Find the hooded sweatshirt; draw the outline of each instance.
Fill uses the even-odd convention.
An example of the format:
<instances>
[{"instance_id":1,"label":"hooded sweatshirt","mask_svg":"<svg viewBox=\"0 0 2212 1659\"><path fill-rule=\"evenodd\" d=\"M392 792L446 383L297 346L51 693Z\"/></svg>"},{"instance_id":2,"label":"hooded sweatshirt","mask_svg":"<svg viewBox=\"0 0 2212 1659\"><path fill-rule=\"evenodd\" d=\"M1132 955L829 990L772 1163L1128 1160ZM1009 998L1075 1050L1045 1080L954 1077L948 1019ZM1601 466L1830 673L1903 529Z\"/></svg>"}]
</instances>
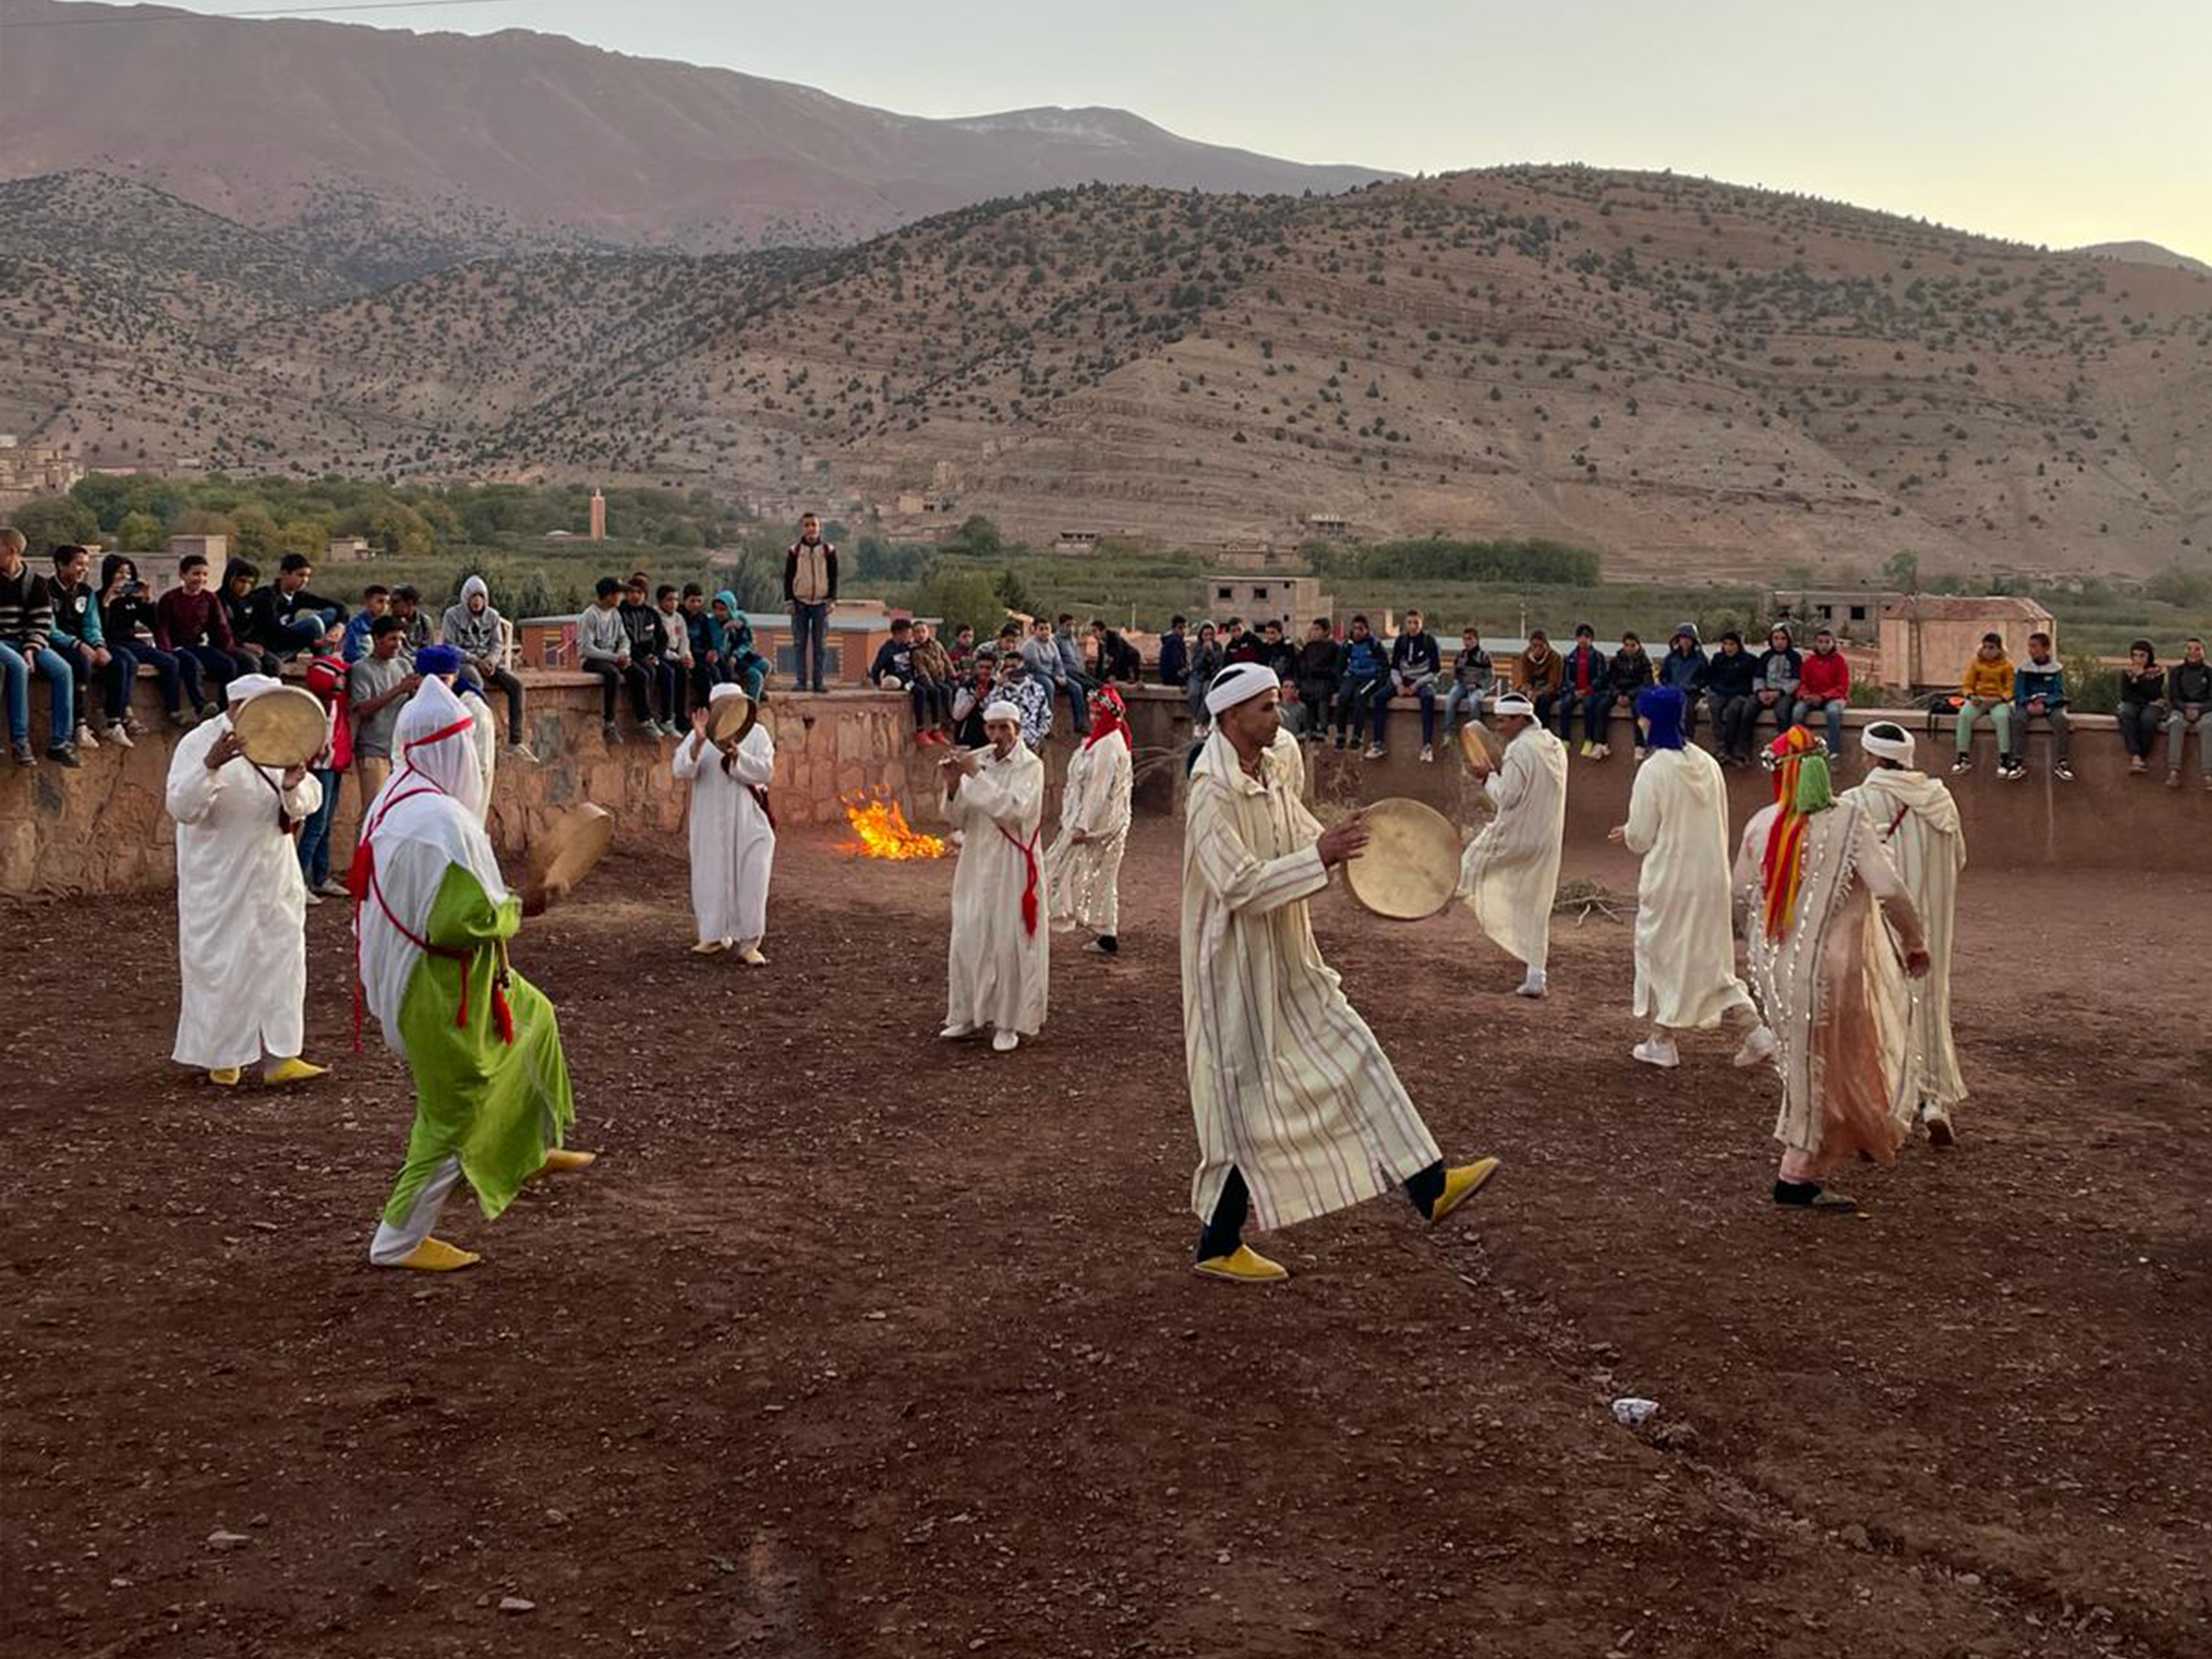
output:
<instances>
[{"instance_id":1,"label":"hooded sweatshirt","mask_svg":"<svg viewBox=\"0 0 2212 1659\"><path fill-rule=\"evenodd\" d=\"M1668 652L1657 663L1657 684L1681 691L1687 697L1693 697L1706 688L1708 660L1693 623L1686 621L1680 624L1671 638Z\"/></svg>"},{"instance_id":2,"label":"hooded sweatshirt","mask_svg":"<svg viewBox=\"0 0 2212 1659\"><path fill-rule=\"evenodd\" d=\"M443 642L458 649L468 659L497 662L500 655L501 614L489 604L488 588L481 576L471 575L463 582L459 602L444 611L441 632ZM471 613L468 602L476 595L483 595L486 602L481 613Z\"/></svg>"},{"instance_id":3,"label":"hooded sweatshirt","mask_svg":"<svg viewBox=\"0 0 2212 1659\"><path fill-rule=\"evenodd\" d=\"M2043 699L2047 708L2063 708L2067 703L2063 666L2055 657L2040 665L2031 658L2014 666L2014 695L2016 702L2023 708L2039 696Z\"/></svg>"},{"instance_id":4,"label":"hooded sweatshirt","mask_svg":"<svg viewBox=\"0 0 2212 1659\"><path fill-rule=\"evenodd\" d=\"M2001 652L1995 659L1986 659L1978 651L1967 665L1961 679L1961 694L1965 698L2010 702L2014 693L2014 668L2009 659Z\"/></svg>"}]
</instances>

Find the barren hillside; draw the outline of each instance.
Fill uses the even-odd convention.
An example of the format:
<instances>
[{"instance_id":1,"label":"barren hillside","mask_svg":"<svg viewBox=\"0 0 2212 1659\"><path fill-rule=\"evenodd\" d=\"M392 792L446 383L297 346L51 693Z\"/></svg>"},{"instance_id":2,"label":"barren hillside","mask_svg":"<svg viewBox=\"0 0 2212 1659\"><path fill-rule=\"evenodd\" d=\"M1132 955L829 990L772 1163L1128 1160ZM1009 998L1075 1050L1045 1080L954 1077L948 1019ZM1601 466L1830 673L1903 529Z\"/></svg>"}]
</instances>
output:
<instances>
[{"instance_id":1,"label":"barren hillside","mask_svg":"<svg viewBox=\"0 0 2212 1659\"><path fill-rule=\"evenodd\" d=\"M563 255L490 261L216 333L201 329L144 370L204 392L152 399L111 374L52 370L81 348L70 315L0 293L0 328L16 321L20 357L72 388L46 423L74 428L95 453L149 449L313 470L702 480L743 496L884 510L894 534L945 521L898 509L915 494L1041 540L1070 529L1191 545L1227 538L1297 540L1310 514L1339 514L1359 532L1550 533L1603 548L1615 573L1725 574L1874 564L1908 547L1929 567L2135 572L2203 561L2212 533L2212 281L2189 271L2035 251L1838 205L1663 175L1522 167L1302 200L1090 187L962 209L846 250L720 258Z\"/></svg>"}]
</instances>

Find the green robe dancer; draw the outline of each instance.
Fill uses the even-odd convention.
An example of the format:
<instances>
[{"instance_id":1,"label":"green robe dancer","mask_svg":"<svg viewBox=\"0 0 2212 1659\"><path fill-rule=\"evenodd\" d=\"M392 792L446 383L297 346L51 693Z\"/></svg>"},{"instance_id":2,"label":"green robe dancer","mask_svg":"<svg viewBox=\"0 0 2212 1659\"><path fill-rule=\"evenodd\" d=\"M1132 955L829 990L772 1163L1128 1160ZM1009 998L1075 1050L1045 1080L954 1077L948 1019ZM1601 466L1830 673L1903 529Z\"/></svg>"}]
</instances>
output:
<instances>
[{"instance_id":1,"label":"green robe dancer","mask_svg":"<svg viewBox=\"0 0 2212 1659\"><path fill-rule=\"evenodd\" d=\"M507 890L476 809L482 781L469 738L471 715L442 682L430 679L407 703L394 733L404 763L370 805L353 867L362 990L390 1046L408 1058L418 1100L406 1158L369 1248L372 1264L441 1272L471 1265L479 1258L431 1236L431 1229L451 1188L465 1179L487 1219L498 1217L525 1183L540 1174L585 1168L592 1155L561 1149L574 1109L554 1012L546 997L507 968L506 946L520 925L521 901Z\"/></svg>"}]
</instances>

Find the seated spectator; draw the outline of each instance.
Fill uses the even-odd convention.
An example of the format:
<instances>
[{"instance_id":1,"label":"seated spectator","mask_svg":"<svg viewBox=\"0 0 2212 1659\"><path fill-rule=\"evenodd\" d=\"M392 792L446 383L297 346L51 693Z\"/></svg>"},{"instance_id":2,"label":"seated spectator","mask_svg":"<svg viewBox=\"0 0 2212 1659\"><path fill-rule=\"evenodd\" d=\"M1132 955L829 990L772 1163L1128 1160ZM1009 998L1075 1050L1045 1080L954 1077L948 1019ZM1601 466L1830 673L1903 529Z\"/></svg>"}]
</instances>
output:
<instances>
[{"instance_id":1,"label":"seated spectator","mask_svg":"<svg viewBox=\"0 0 2212 1659\"><path fill-rule=\"evenodd\" d=\"M1222 646L1224 666L1243 662L1257 662L1261 655L1262 643L1256 630L1249 627L1242 617L1231 617L1218 635Z\"/></svg>"},{"instance_id":2,"label":"seated spectator","mask_svg":"<svg viewBox=\"0 0 2212 1659\"><path fill-rule=\"evenodd\" d=\"M32 570L24 556L27 541L20 529L0 527L0 678L3 678L11 757L16 765L36 765L28 733L28 682L33 672L48 682L50 739L46 757L70 769L82 765L73 739L73 673L69 663L49 646L53 603L47 579Z\"/></svg>"},{"instance_id":3,"label":"seated spectator","mask_svg":"<svg viewBox=\"0 0 2212 1659\"><path fill-rule=\"evenodd\" d=\"M347 619L342 651L343 659L349 665L366 653L368 646L369 630L375 619L390 611L390 590L383 584L372 584L364 589L361 608Z\"/></svg>"},{"instance_id":4,"label":"seated spectator","mask_svg":"<svg viewBox=\"0 0 2212 1659\"><path fill-rule=\"evenodd\" d=\"M342 655L349 623L332 623L307 666L303 684L322 703L330 726L326 749L313 763L312 770L321 789L321 802L301 828L296 851L311 898L346 898L349 889L333 878L330 866L329 839L341 783L352 766L351 717L348 693L351 669Z\"/></svg>"},{"instance_id":5,"label":"seated spectator","mask_svg":"<svg viewBox=\"0 0 2212 1659\"><path fill-rule=\"evenodd\" d=\"M1057 617L1051 640L1059 654L1061 674L1061 690L1067 698L1072 715L1071 737L1079 741L1087 735L1091 725L1087 696L1096 684L1085 666L1082 647L1074 636L1073 616L1063 612Z\"/></svg>"},{"instance_id":6,"label":"seated spectator","mask_svg":"<svg viewBox=\"0 0 2212 1659\"><path fill-rule=\"evenodd\" d=\"M1460 647L1455 656L1450 681L1443 705L1443 736L1449 744L1460 723L1460 711L1466 708L1468 718L1480 724L1484 699L1490 695L1494 681L1492 660L1481 647L1478 628L1472 624L1462 629Z\"/></svg>"},{"instance_id":7,"label":"seated spectator","mask_svg":"<svg viewBox=\"0 0 2212 1659\"><path fill-rule=\"evenodd\" d=\"M1282 622L1270 619L1261 625L1263 664L1275 670L1279 682L1286 678L1295 684L1300 660L1299 647L1285 639Z\"/></svg>"},{"instance_id":8,"label":"seated spectator","mask_svg":"<svg viewBox=\"0 0 2212 1659\"><path fill-rule=\"evenodd\" d=\"M1000 655L995 646L988 646L972 653L955 695L952 708L952 741L965 748L981 748L988 740L982 726L981 710L996 696Z\"/></svg>"},{"instance_id":9,"label":"seated spectator","mask_svg":"<svg viewBox=\"0 0 2212 1659\"><path fill-rule=\"evenodd\" d=\"M1756 694L1761 684L1760 662L1745 650L1741 635L1732 628L1722 633L1717 647L1706 662L1705 702L1714 722L1713 740L1717 754L1724 765L1747 766L1751 764L1751 734L1757 708Z\"/></svg>"},{"instance_id":10,"label":"seated spectator","mask_svg":"<svg viewBox=\"0 0 2212 1659\"><path fill-rule=\"evenodd\" d=\"M1304 742L1316 743L1323 741L1327 720L1338 690L1340 653L1328 619L1318 618L1310 624L1307 639L1299 652L1297 680L1298 699L1304 710L1300 734Z\"/></svg>"},{"instance_id":11,"label":"seated spectator","mask_svg":"<svg viewBox=\"0 0 2212 1659\"><path fill-rule=\"evenodd\" d=\"M1679 623L1669 641L1668 651L1656 665L1656 684L1680 691L1682 696L1682 727L1686 741L1694 743L1700 703L1707 689L1708 660L1694 623L1686 620Z\"/></svg>"},{"instance_id":12,"label":"seated spectator","mask_svg":"<svg viewBox=\"0 0 2212 1659\"><path fill-rule=\"evenodd\" d=\"M204 700L200 665L196 658L163 649L154 642L155 609L131 559L119 553L103 556L98 597L104 636L111 652L126 653L132 660L131 676L141 665L155 672L172 725L185 728L193 725Z\"/></svg>"},{"instance_id":13,"label":"seated spectator","mask_svg":"<svg viewBox=\"0 0 2212 1659\"><path fill-rule=\"evenodd\" d=\"M617 617L624 630L630 661L645 678L650 690L650 708L642 729L659 738L681 738L682 731L673 718L676 670L665 658L665 635L661 616L651 601L649 583L641 572L630 577L617 608Z\"/></svg>"},{"instance_id":14,"label":"seated spectator","mask_svg":"<svg viewBox=\"0 0 2212 1659\"><path fill-rule=\"evenodd\" d=\"M1385 724L1390 696L1413 696L1419 701L1421 726L1421 761L1432 763L1436 705L1436 684L1441 670L1441 652L1434 636L1425 632L1424 614L1417 609L1407 610L1405 627L1391 644L1389 687L1384 696L1374 699L1372 735L1367 758L1379 758L1387 752Z\"/></svg>"},{"instance_id":15,"label":"seated spectator","mask_svg":"<svg viewBox=\"0 0 2212 1659\"><path fill-rule=\"evenodd\" d=\"M953 629L947 647L947 653L951 660L956 683L965 680L969 675L976 651L974 628L963 623Z\"/></svg>"},{"instance_id":16,"label":"seated spectator","mask_svg":"<svg viewBox=\"0 0 2212 1659\"><path fill-rule=\"evenodd\" d=\"M662 584L655 592L655 605L660 618L662 659L671 691L665 706L667 722L676 728L679 736L690 731L693 672L696 665L691 653L688 624L680 606L678 589L672 584Z\"/></svg>"},{"instance_id":17,"label":"seated spectator","mask_svg":"<svg viewBox=\"0 0 2212 1659\"><path fill-rule=\"evenodd\" d=\"M95 678L100 685L104 715L100 723L108 741L121 748L133 748L132 736L143 734L130 714L130 699L135 679L136 664L127 651L111 650L106 642L103 622L97 599L88 580L89 553L82 545L62 544L52 551L53 574L48 580L54 617L48 639L51 647L70 665L76 715L75 741L81 750L98 748L89 693Z\"/></svg>"},{"instance_id":18,"label":"seated spectator","mask_svg":"<svg viewBox=\"0 0 2212 1659\"><path fill-rule=\"evenodd\" d=\"M232 653L244 666L244 672L277 677L282 665L264 650L262 641L266 631L266 590L258 586L259 567L241 557L231 557L225 567L220 594L232 641Z\"/></svg>"},{"instance_id":19,"label":"seated spectator","mask_svg":"<svg viewBox=\"0 0 2212 1659\"><path fill-rule=\"evenodd\" d=\"M1954 775L1972 771L1972 731L1982 716L1986 715L1993 726L1999 751L1998 777L2007 779L2014 774L2012 728L2014 672L1998 633L1985 633L1974 659L1971 659L1962 678L1960 702L1956 722L1956 757L1952 769Z\"/></svg>"},{"instance_id":20,"label":"seated spectator","mask_svg":"<svg viewBox=\"0 0 2212 1659\"><path fill-rule=\"evenodd\" d=\"M1120 633L1095 617L1090 624L1097 679L1102 684L1133 685L1141 682L1141 653Z\"/></svg>"},{"instance_id":21,"label":"seated spectator","mask_svg":"<svg viewBox=\"0 0 2212 1659\"><path fill-rule=\"evenodd\" d=\"M507 717L507 743L519 760L535 760L526 741L524 689L518 677L503 665L502 619L499 611L489 604L488 586L482 577L472 574L463 581L458 602L446 610L441 625L441 641L459 651L477 684L488 690L495 686L505 695Z\"/></svg>"},{"instance_id":22,"label":"seated spectator","mask_svg":"<svg viewBox=\"0 0 2212 1659\"><path fill-rule=\"evenodd\" d=\"M2166 692L2168 715L2166 728L2168 788L2179 788L2181 785L2185 743L2191 730L2197 734L2199 766L2204 787L2212 791L2212 727L2203 724L2208 709L2212 709L2212 664L2208 664L2203 639L2192 636L2185 641L2183 659L2173 665L2168 676Z\"/></svg>"},{"instance_id":23,"label":"seated spectator","mask_svg":"<svg viewBox=\"0 0 2212 1659\"><path fill-rule=\"evenodd\" d=\"M1337 677L1339 687L1334 714L1334 748L1345 749L1348 735L1355 744L1370 720L1370 703L1388 698L1389 662L1380 641L1371 635L1365 616L1354 616L1339 650Z\"/></svg>"},{"instance_id":24,"label":"seated spectator","mask_svg":"<svg viewBox=\"0 0 2212 1659\"><path fill-rule=\"evenodd\" d=\"M1072 705L1087 706L1079 687L1072 686L1049 619L1040 615L1032 620L1028 636L1020 642L1019 653L1024 665L1024 678L1042 688L1048 696L1068 691ZM1087 721L1081 721L1075 729L1079 733L1087 731Z\"/></svg>"},{"instance_id":25,"label":"seated spectator","mask_svg":"<svg viewBox=\"0 0 2212 1659\"><path fill-rule=\"evenodd\" d=\"M1172 617L1168 630L1161 635L1158 653L1158 669L1162 685L1186 687L1191 672L1186 619L1182 614Z\"/></svg>"},{"instance_id":26,"label":"seated spectator","mask_svg":"<svg viewBox=\"0 0 2212 1659\"><path fill-rule=\"evenodd\" d=\"M1051 729L1053 701L1049 680L1032 669L1030 658L1018 650L1001 653L998 664L999 684L994 696L1006 697L1021 709L1020 734L1023 740L1034 751L1042 751Z\"/></svg>"},{"instance_id":27,"label":"seated spectator","mask_svg":"<svg viewBox=\"0 0 2212 1659\"><path fill-rule=\"evenodd\" d=\"M422 647L437 642L435 632L428 617L421 611L419 592L410 584L394 586L389 592L389 613L402 621L403 628L400 659L411 672L416 653Z\"/></svg>"},{"instance_id":28,"label":"seated spectator","mask_svg":"<svg viewBox=\"0 0 2212 1659\"><path fill-rule=\"evenodd\" d=\"M914 623L904 617L891 621L889 635L878 651L867 672L867 678L880 690L907 694L915 716L916 746L927 746L931 741L932 705L919 689L914 661L915 649Z\"/></svg>"},{"instance_id":29,"label":"seated spectator","mask_svg":"<svg viewBox=\"0 0 2212 1659\"><path fill-rule=\"evenodd\" d=\"M1796 723L1796 699L1802 681L1802 655L1794 645L1794 636L1787 626L1778 624L1770 629L1768 648L1761 654L1746 732L1747 742L1755 742L1758 723L1762 717L1771 716L1775 722L1778 738Z\"/></svg>"},{"instance_id":30,"label":"seated spectator","mask_svg":"<svg viewBox=\"0 0 2212 1659\"><path fill-rule=\"evenodd\" d=\"M1810 726L1816 714L1825 720L1826 747L1831 757L1841 756L1843 742L1843 715L1849 701L1850 673L1848 660L1841 654L1832 631L1823 626L1814 633L1813 652L1802 660L1795 723Z\"/></svg>"},{"instance_id":31,"label":"seated spectator","mask_svg":"<svg viewBox=\"0 0 2212 1659\"><path fill-rule=\"evenodd\" d=\"M209 583L209 562L204 554L185 554L179 562L179 586L161 594L154 609L155 645L198 664L209 697L198 707L203 720L217 714L230 681L252 671L244 655L235 652L226 610Z\"/></svg>"},{"instance_id":32,"label":"seated spectator","mask_svg":"<svg viewBox=\"0 0 2212 1659\"><path fill-rule=\"evenodd\" d=\"M771 672L771 664L756 647L749 617L738 608L733 592L726 589L718 592L714 600L712 619L717 629L724 681L738 685L757 704L765 697L765 684Z\"/></svg>"},{"instance_id":33,"label":"seated spectator","mask_svg":"<svg viewBox=\"0 0 2212 1659\"><path fill-rule=\"evenodd\" d=\"M1552 649L1547 634L1542 629L1531 630L1522 657L1522 680L1519 689L1534 707L1535 722L1551 730L1563 688L1564 661L1560 654Z\"/></svg>"},{"instance_id":34,"label":"seated spectator","mask_svg":"<svg viewBox=\"0 0 2212 1659\"><path fill-rule=\"evenodd\" d=\"M918 621L914 623L914 669L918 741L948 746L951 741L951 714L955 680L950 655L927 622Z\"/></svg>"},{"instance_id":35,"label":"seated spectator","mask_svg":"<svg viewBox=\"0 0 2212 1659\"><path fill-rule=\"evenodd\" d=\"M1279 714L1281 728L1301 743L1308 740L1304 708L1297 696L1295 672L1278 672ZM1273 627L1279 635L1280 623L1262 624L1263 639L1268 627Z\"/></svg>"},{"instance_id":36,"label":"seated spectator","mask_svg":"<svg viewBox=\"0 0 2212 1659\"><path fill-rule=\"evenodd\" d=\"M594 603L578 617L579 666L602 679L603 739L611 746L623 741L615 718L617 694L626 690L634 718L640 730L657 738L661 735L651 715L647 698L648 679L643 668L632 659L630 636L619 611L624 585L611 575L596 582Z\"/></svg>"},{"instance_id":37,"label":"seated spectator","mask_svg":"<svg viewBox=\"0 0 2212 1659\"><path fill-rule=\"evenodd\" d=\"M2154 647L2149 640L2137 639L2130 647L2129 663L2118 671L2117 722L2124 746L2130 757L2129 773L2137 775L2147 771L2151 744L2166 714L2163 698L2166 672L2156 663Z\"/></svg>"},{"instance_id":38,"label":"seated spectator","mask_svg":"<svg viewBox=\"0 0 2212 1659\"><path fill-rule=\"evenodd\" d=\"M1579 720L1582 731L1579 754L1592 758L1602 739L1612 703L1609 678L1610 664L1603 653L1595 647L1594 626L1586 623L1576 626L1574 648L1563 658L1560 695L1556 704L1557 733L1564 741L1571 739L1571 727Z\"/></svg>"},{"instance_id":39,"label":"seated spectator","mask_svg":"<svg viewBox=\"0 0 2212 1659\"><path fill-rule=\"evenodd\" d=\"M696 582L684 584L680 601L691 666L690 690L692 708L703 708L710 698L713 686L720 682L720 652L702 586Z\"/></svg>"},{"instance_id":40,"label":"seated spectator","mask_svg":"<svg viewBox=\"0 0 2212 1659\"><path fill-rule=\"evenodd\" d=\"M306 586L313 572L307 556L295 551L283 554L275 581L252 595L260 634L255 641L267 659L281 663L304 651L312 652L318 647L326 629L334 622L343 625L348 619L346 607L339 602L312 593Z\"/></svg>"},{"instance_id":41,"label":"seated spectator","mask_svg":"<svg viewBox=\"0 0 2212 1659\"><path fill-rule=\"evenodd\" d=\"M1214 625L1209 621L1200 621L1189 656L1185 684L1187 701L1194 735L1201 735L1210 728L1210 720L1205 707L1205 696L1213 678L1225 664Z\"/></svg>"},{"instance_id":42,"label":"seated spectator","mask_svg":"<svg viewBox=\"0 0 2212 1659\"><path fill-rule=\"evenodd\" d=\"M2015 763L2008 776L2016 779L2027 776L2025 759L2031 722L2038 717L2045 720L2050 729L2053 777L2068 782L2075 779L2069 763L2068 702L2063 665L2053 658L2051 635L2038 632L2029 635L2027 659L2015 667L2013 720L2015 744Z\"/></svg>"},{"instance_id":43,"label":"seated spectator","mask_svg":"<svg viewBox=\"0 0 2212 1659\"><path fill-rule=\"evenodd\" d=\"M356 771L360 799L365 811L391 773L392 738L401 708L422 682L403 652L406 625L397 615L386 615L372 623L369 652L347 668L345 685L348 708L352 724L349 747Z\"/></svg>"},{"instance_id":44,"label":"seated spectator","mask_svg":"<svg viewBox=\"0 0 2212 1659\"><path fill-rule=\"evenodd\" d=\"M1624 630L1619 650L1607 665L1607 684L1609 697L1603 717L1597 729L1597 741L1591 757L1601 760L1610 757L1609 734L1613 713L1617 711L1627 714L1632 733L1639 735L1633 746L1636 757L1641 759L1644 752L1635 716L1636 699L1640 693L1654 685L1654 667L1636 632Z\"/></svg>"}]
</instances>

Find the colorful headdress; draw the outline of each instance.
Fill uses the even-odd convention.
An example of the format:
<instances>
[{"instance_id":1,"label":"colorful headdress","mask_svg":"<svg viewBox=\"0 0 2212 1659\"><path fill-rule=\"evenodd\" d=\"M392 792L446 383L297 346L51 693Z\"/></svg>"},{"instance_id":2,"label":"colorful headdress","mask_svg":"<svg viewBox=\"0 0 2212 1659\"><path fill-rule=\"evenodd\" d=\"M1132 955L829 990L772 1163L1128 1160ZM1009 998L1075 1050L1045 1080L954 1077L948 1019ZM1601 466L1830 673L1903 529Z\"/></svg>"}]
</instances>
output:
<instances>
[{"instance_id":1,"label":"colorful headdress","mask_svg":"<svg viewBox=\"0 0 2212 1659\"><path fill-rule=\"evenodd\" d=\"M1768 938L1778 940L1786 933L1795 909L1802 872L1806 821L1809 815L1826 809L1832 804L1832 784L1826 747L1803 726L1791 726L1763 752L1763 763L1775 774L1776 800L1780 809L1771 826L1762 860L1762 915Z\"/></svg>"},{"instance_id":2,"label":"colorful headdress","mask_svg":"<svg viewBox=\"0 0 2212 1659\"><path fill-rule=\"evenodd\" d=\"M1133 737L1126 718L1126 709L1120 694L1109 685L1100 687L1091 694L1092 725L1085 747L1093 746L1114 732L1119 731L1127 744L1133 750Z\"/></svg>"}]
</instances>

